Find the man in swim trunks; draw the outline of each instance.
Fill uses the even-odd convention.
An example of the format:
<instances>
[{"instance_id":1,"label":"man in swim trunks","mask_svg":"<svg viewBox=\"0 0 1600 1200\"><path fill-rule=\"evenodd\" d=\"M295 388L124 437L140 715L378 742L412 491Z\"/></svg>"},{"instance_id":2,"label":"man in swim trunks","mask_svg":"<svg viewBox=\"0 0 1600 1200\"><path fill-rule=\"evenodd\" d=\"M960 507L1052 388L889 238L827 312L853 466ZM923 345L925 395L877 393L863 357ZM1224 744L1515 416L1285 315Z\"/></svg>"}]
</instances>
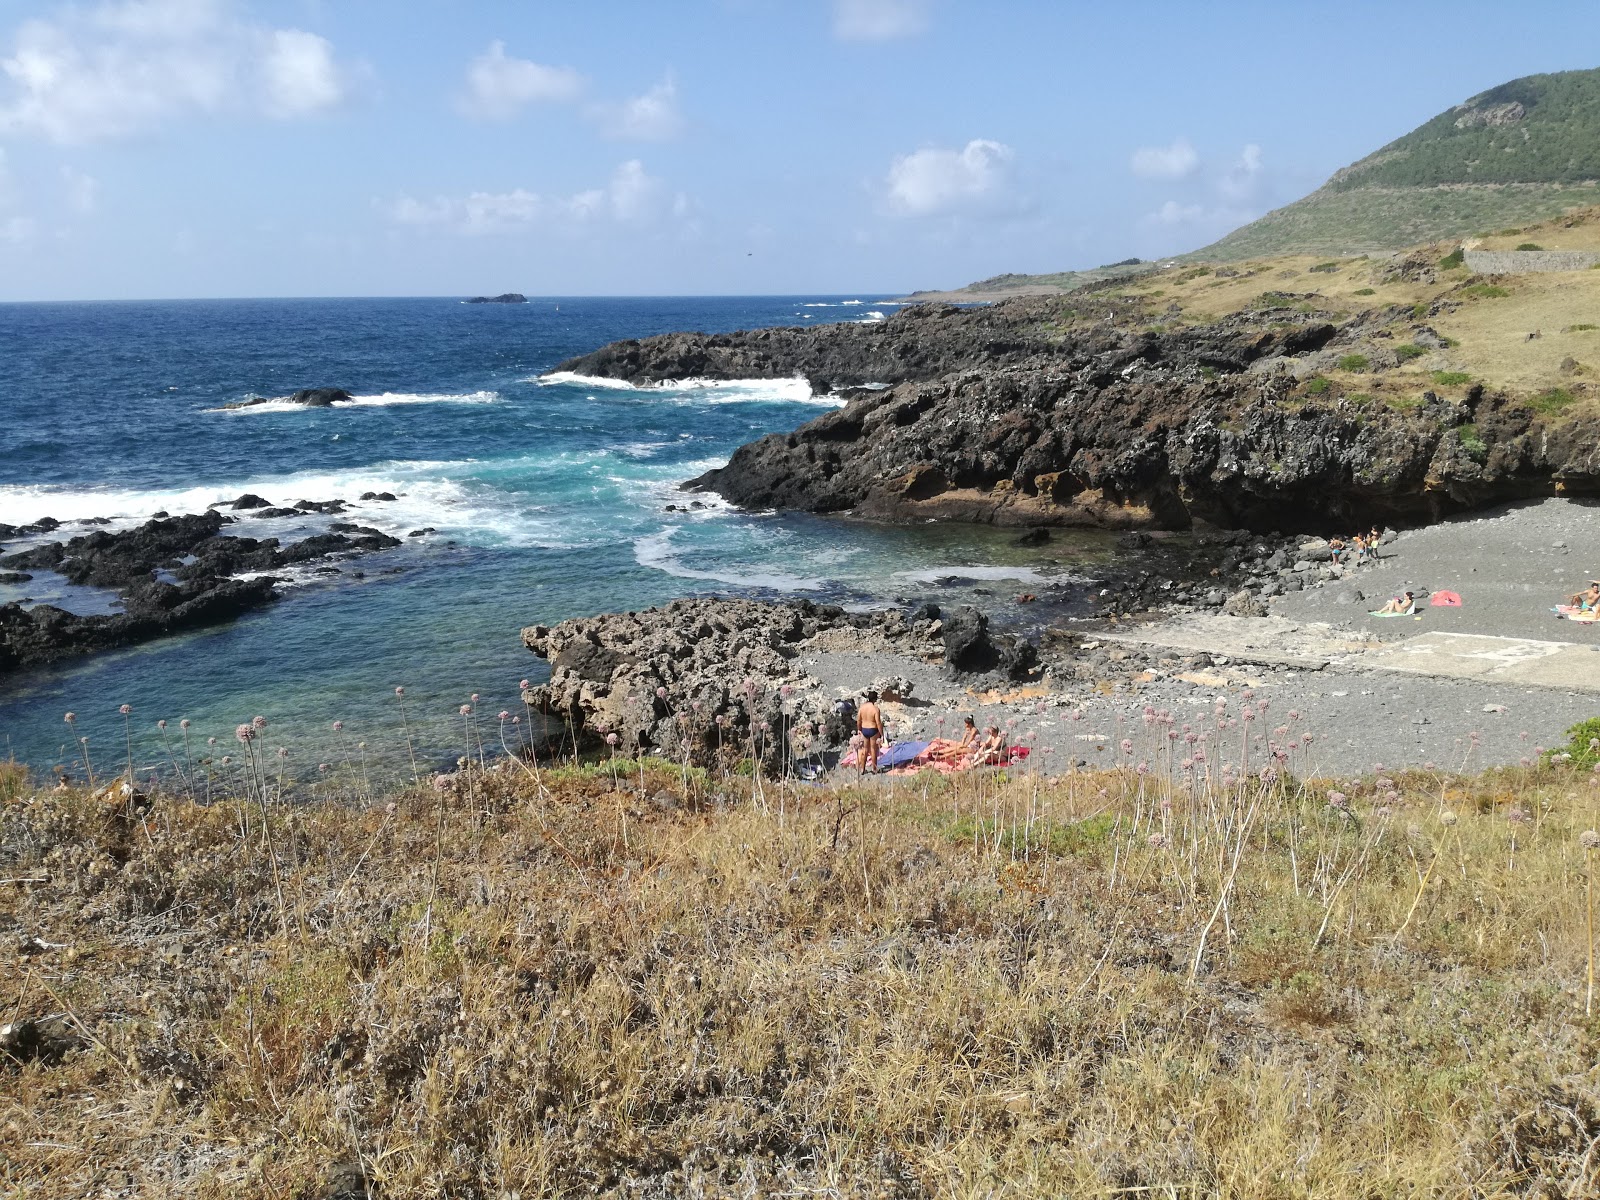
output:
<instances>
[{"instance_id":1,"label":"man in swim trunks","mask_svg":"<svg viewBox=\"0 0 1600 1200\"><path fill-rule=\"evenodd\" d=\"M864 740L858 764L861 773L876 773L878 768L878 758L886 725L878 705L877 691L869 690L864 693L864 701L857 710L856 719L857 730Z\"/></svg>"},{"instance_id":2,"label":"man in swim trunks","mask_svg":"<svg viewBox=\"0 0 1600 1200\"><path fill-rule=\"evenodd\" d=\"M1585 591L1573 595L1569 600L1569 604L1580 612L1593 612L1600 608L1600 583L1591 579L1589 588Z\"/></svg>"}]
</instances>

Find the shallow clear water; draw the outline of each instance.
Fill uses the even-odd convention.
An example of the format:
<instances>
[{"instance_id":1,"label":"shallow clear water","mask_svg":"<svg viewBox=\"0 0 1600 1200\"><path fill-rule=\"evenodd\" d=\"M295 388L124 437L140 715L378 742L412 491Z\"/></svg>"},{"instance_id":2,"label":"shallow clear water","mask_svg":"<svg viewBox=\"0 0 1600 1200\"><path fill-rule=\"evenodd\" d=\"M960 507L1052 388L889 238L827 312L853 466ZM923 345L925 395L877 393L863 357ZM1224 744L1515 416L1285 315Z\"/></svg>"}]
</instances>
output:
<instances>
[{"instance_id":1,"label":"shallow clear water","mask_svg":"<svg viewBox=\"0 0 1600 1200\"><path fill-rule=\"evenodd\" d=\"M0 679L0 749L43 769L76 757L62 713L73 709L97 759L127 756L120 704L131 704L135 762L154 764L166 756L155 720L191 717L197 745L258 713L269 718L268 745L286 745L299 766L347 752L346 739L362 738L389 764L405 751L395 685L407 687L405 723L428 761L458 753L468 733L457 709L478 693L479 735L496 743L498 709L520 710L517 683L544 670L519 644L520 627L700 593L801 594L852 603L925 595L963 598L1096 550L1093 538L1024 551L996 531L950 527L886 528L801 515L739 513L707 497L705 509L665 512L690 500L675 488L764 432L794 428L830 404L789 381L646 390L540 377L559 361L616 339L681 329L719 330L861 318L886 306L868 296L829 298L545 299L518 306L466 305L450 299L322 300L0 305L0 523L114 517L119 525L256 492L275 504L341 498L357 506L346 518L404 535L431 526L436 532L346 566L337 580L298 579L281 602L228 625ZM328 410L274 404L223 412L224 403L315 386L346 387L359 403ZM0 602L33 597L85 612L96 597L55 593L48 577L0 589ZM281 536L314 527L316 520L245 518L233 532ZM365 491L395 492L395 503L357 501Z\"/></svg>"}]
</instances>

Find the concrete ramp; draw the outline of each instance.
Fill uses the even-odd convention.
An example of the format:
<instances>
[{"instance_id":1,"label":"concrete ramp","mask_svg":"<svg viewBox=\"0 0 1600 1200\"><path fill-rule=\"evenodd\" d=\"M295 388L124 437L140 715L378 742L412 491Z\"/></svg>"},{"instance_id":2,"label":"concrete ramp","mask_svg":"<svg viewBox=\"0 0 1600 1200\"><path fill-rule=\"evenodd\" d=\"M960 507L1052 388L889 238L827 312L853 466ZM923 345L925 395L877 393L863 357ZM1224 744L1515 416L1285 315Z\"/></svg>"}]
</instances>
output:
<instances>
[{"instance_id":1,"label":"concrete ramp","mask_svg":"<svg viewBox=\"0 0 1600 1200\"><path fill-rule=\"evenodd\" d=\"M1474 679L1514 684L1600 692L1600 654L1594 647L1572 643L1437 631L1432 631L1364 653L1350 664L1369 669Z\"/></svg>"}]
</instances>

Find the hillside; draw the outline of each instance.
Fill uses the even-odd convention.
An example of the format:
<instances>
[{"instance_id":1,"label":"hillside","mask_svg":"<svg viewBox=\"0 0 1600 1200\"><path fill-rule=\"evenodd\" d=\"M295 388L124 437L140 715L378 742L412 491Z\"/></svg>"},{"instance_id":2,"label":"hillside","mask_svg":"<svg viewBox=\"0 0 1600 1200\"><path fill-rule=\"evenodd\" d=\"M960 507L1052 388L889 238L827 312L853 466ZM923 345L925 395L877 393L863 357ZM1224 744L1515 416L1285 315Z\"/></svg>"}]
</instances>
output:
<instances>
[{"instance_id":1,"label":"hillside","mask_svg":"<svg viewBox=\"0 0 1600 1200\"><path fill-rule=\"evenodd\" d=\"M1468 235L1550 218L1574 207L1600 204L1600 69L1528 76L1497 86L1451 108L1334 175L1321 189L1184 257L1197 261L1228 261L1274 254L1354 254L1393 250L1419 242Z\"/></svg>"},{"instance_id":2,"label":"hillside","mask_svg":"<svg viewBox=\"0 0 1600 1200\"><path fill-rule=\"evenodd\" d=\"M1421 243L1473 235L1546 220L1576 208L1600 205L1600 69L1533 75L1501 84L1444 111L1417 128L1336 173L1320 189L1180 258L1190 262L1227 262L1281 255L1353 255L1394 251ZM955 300L1075 291L1106 276L1106 267L1096 271L1003 275L928 297Z\"/></svg>"}]
</instances>

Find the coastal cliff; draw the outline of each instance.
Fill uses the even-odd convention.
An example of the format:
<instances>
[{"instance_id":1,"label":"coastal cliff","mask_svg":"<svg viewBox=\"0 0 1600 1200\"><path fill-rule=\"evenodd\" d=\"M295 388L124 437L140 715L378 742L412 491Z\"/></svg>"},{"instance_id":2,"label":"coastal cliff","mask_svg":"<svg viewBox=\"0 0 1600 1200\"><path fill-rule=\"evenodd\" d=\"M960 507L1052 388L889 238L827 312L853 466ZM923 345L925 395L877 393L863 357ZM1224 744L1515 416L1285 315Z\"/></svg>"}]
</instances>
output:
<instances>
[{"instance_id":1,"label":"coastal cliff","mask_svg":"<svg viewBox=\"0 0 1600 1200\"><path fill-rule=\"evenodd\" d=\"M714 335L676 334L611 345L559 368L647 383L665 379L805 376L819 393L843 389L846 403L790 433L770 435L739 449L728 464L686 483L747 507L842 512L885 521L944 519L1011 525L1080 525L1116 528L1187 528L1197 522L1242 528L1317 531L1350 523L1432 520L1453 511L1558 491L1592 492L1600 481L1600 420L1577 413L1554 421L1508 394L1473 384L1454 400L1427 389L1403 402L1317 387L1318 369L1359 357L1374 344L1440 341L1413 305L1349 314L1308 296L1272 292L1267 302L1194 325L1152 323L1142 296L1112 295L1020 299L981 309L913 305L885 322Z\"/></svg>"}]
</instances>

